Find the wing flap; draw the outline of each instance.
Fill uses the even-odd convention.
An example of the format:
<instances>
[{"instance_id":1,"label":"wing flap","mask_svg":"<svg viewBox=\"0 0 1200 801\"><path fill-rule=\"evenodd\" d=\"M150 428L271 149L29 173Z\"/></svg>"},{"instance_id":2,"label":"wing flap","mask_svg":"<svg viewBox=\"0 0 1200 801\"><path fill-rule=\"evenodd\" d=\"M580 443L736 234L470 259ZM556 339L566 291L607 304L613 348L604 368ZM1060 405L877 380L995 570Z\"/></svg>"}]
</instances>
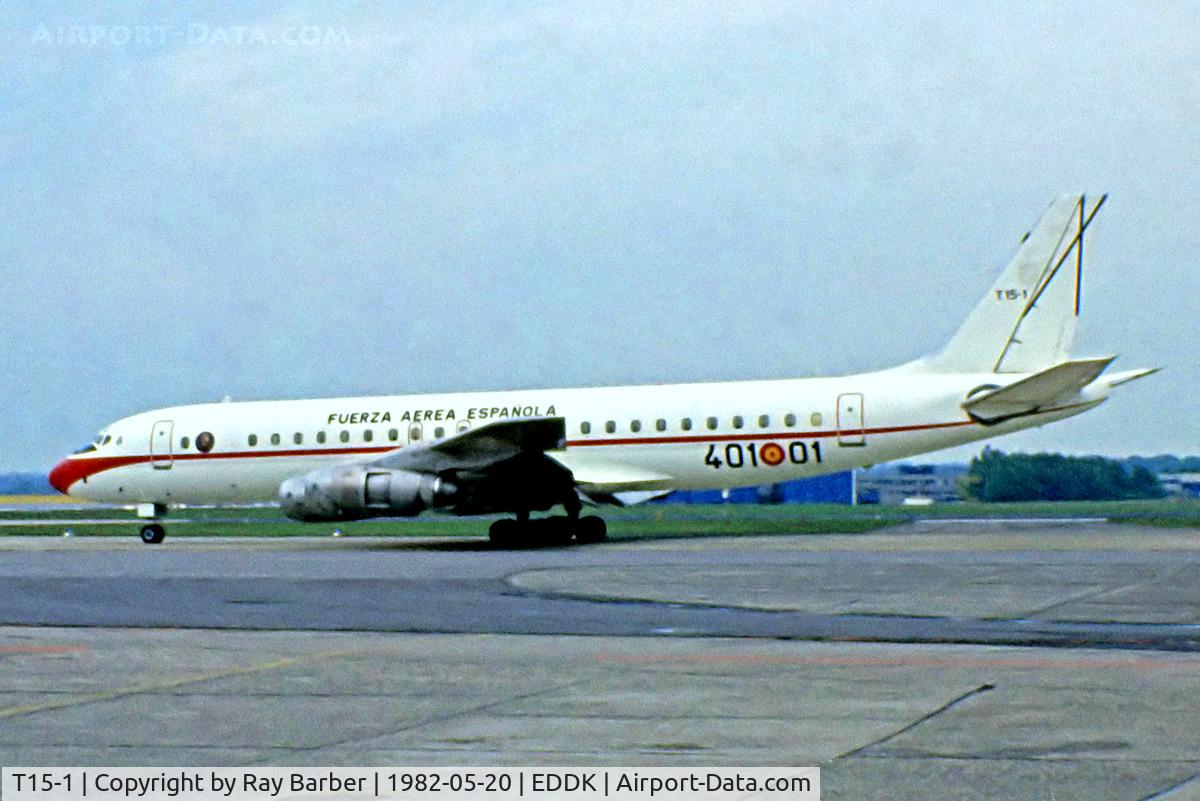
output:
<instances>
[{"instance_id":1,"label":"wing flap","mask_svg":"<svg viewBox=\"0 0 1200 801\"><path fill-rule=\"evenodd\" d=\"M573 464L563 459L555 459L570 470L581 489L589 494L610 494L615 492L656 490L668 486L672 478L668 475L642 469L619 463Z\"/></svg>"}]
</instances>

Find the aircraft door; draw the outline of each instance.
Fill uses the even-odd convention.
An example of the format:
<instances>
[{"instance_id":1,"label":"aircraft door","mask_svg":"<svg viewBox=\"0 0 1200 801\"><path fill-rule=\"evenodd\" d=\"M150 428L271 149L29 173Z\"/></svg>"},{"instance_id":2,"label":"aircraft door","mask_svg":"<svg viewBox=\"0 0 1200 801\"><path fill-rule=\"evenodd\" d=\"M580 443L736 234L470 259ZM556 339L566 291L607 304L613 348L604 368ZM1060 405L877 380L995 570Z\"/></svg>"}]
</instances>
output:
<instances>
[{"instance_id":1,"label":"aircraft door","mask_svg":"<svg viewBox=\"0 0 1200 801\"><path fill-rule=\"evenodd\" d=\"M837 414L838 446L865 446L865 428L863 408L863 395L859 393L848 393L839 395Z\"/></svg>"},{"instance_id":2,"label":"aircraft door","mask_svg":"<svg viewBox=\"0 0 1200 801\"><path fill-rule=\"evenodd\" d=\"M155 422L152 430L150 444L151 464L156 469L171 469L173 462L172 435L173 431L173 421L165 420Z\"/></svg>"}]
</instances>

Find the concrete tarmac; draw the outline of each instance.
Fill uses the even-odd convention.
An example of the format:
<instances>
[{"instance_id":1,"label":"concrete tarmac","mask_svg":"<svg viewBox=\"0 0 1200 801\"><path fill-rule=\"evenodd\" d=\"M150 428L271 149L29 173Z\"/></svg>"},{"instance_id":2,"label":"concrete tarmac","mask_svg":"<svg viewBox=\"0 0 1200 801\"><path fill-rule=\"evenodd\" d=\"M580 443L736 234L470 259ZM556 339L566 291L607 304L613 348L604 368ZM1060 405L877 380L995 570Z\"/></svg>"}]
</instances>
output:
<instances>
[{"instance_id":1,"label":"concrete tarmac","mask_svg":"<svg viewBox=\"0 0 1200 801\"><path fill-rule=\"evenodd\" d=\"M825 799L1198 799L1200 777L1200 532L1095 525L907 526L868 535L672 540L528 551L493 551L478 543L369 540L170 540L158 547L109 538L4 538L0 552L0 764L337 764L822 765Z\"/></svg>"}]
</instances>

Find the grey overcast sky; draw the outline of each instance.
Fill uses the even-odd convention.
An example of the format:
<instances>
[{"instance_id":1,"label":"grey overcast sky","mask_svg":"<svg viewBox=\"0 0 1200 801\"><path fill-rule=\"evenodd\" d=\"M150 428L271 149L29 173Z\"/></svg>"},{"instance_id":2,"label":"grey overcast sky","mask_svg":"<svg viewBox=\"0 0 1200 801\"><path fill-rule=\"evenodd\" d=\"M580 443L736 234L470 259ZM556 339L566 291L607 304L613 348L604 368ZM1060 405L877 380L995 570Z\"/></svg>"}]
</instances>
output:
<instances>
[{"instance_id":1,"label":"grey overcast sky","mask_svg":"<svg viewBox=\"0 0 1200 801\"><path fill-rule=\"evenodd\" d=\"M1064 190L1112 194L1091 231L1078 353L1120 354L1119 367L1166 366L1083 417L998 441L1000 448L1114 454L1199 451L1197 307L1200 204L1200 4L1095 2L711 3L299 3L45 4L3 0L0 16L0 469L44 469L111 420L146 408L212 400L803 376L871 370L935 350L962 320L1049 201Z\"/></svg>"}]
</instances>

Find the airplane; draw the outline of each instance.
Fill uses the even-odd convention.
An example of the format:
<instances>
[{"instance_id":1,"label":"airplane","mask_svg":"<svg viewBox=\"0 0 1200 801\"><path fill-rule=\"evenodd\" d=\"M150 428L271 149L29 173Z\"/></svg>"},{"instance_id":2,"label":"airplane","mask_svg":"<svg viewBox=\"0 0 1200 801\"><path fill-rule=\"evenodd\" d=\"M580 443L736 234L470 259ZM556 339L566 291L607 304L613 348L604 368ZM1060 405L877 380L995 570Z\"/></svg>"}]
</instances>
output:
<instances>
[{"instance_id":1,"label":"airplane","mask_svg":"<svg viewBox=\"0 0 1200 801\"><path fill-rule=\"evenodd\" d=\"M75 498L133 506L146 521L140 537L150 545L164 541L162 520L171 506L278 502L287 517L309 523L418 515L427 509L460 515L506 514L489 526L489 538L498 545L602 541L607 527L598 515L580 516L584 506L633 504L677 490L763 485L860 467L990 438L1072 417L1103 403L1112 388L1154 372L1156 368L1104 373L1115 357L1070 358L1079 315L1085 232L1107 195L1089 208L1084 194L1057 197L1019 246L1018 252L949 341L938 352L883 371L835 377L638 386L212 403L155 409L118 420L102 430L93 443L58 463L48 475L54 488ZM561 505L564 515L530 519Z\"/></svg>"}]
</instances>

